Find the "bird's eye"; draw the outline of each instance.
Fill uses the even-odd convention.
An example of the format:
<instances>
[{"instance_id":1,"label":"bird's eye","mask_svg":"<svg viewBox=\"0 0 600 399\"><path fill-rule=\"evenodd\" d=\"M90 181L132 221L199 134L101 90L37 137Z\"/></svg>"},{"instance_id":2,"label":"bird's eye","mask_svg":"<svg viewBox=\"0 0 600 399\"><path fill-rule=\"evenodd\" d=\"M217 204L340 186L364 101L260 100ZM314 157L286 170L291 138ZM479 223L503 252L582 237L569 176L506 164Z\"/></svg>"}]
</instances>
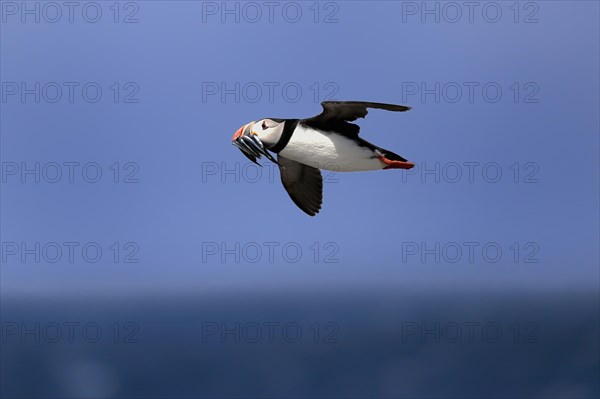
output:
<instances>
[{"instance_id":1,"label":"bird's eye","mask_svg":"<svg viewBox=\"0 0 600 399\"><path fill-rule=\"evenodd\" d=\"M268 127L265 121L263 121L262 125L262 129L265 130L268 128Z\"/></svg>"}]
</instances>

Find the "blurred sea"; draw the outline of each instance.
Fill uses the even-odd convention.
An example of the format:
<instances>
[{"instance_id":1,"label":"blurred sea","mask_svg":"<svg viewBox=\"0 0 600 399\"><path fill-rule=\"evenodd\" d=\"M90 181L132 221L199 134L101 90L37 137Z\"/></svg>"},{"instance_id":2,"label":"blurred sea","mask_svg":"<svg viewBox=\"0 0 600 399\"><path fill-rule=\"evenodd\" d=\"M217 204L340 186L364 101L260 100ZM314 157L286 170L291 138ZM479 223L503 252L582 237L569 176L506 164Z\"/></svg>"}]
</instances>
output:
<instances>
[{"instance_id":1,"label":"blurred sea","mask_svg":"<svg viewBox=\"0 0 600 399\"><path fill-rule=\"evenodd\" d=\"M598 297L596 293L522 294L501 294L485 295L448 293L383 292L375 293L263 294L229 293L180 297L30 300L2 298L1 398L250 397L428 397L599 397L599 346Z\"/></svg>"}]
</instances>

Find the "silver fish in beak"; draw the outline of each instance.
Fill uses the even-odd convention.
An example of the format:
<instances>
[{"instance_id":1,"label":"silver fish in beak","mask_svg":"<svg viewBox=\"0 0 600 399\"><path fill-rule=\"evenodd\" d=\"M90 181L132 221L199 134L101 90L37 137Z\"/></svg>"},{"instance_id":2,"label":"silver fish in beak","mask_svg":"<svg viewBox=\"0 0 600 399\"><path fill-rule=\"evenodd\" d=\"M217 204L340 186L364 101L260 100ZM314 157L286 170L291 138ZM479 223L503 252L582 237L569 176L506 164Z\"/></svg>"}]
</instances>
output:
<instances>
[{"instance_id":1,"label":"silver fish in beak","mask_svg":"<svg viewBox=\"0 0 600 399\"><path fill-rule=\"evenodd\" d=\"M252 132L252 127L255 122L250 122L236 131L232 138L232 144L242 151L242 152L249 160L258 165L261 166L257 161L263 155L276 164L278 164L277 160L269 153L262 142L258 137L256 133Z\"/></svg>"}]
</instances>

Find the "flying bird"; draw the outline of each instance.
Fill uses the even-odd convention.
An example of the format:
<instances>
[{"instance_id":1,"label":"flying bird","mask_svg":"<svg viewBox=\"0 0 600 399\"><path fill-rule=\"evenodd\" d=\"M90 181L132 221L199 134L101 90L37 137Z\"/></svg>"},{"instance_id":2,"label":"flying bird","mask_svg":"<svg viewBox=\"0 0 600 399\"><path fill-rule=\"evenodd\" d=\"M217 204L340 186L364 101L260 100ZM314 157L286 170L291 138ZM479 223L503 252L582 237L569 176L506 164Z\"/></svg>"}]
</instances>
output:
<instances>
[{"instance_id":1,"label":"flying bird","mask_svg":"<svg viewBox=\"0 0 600 399\"><path fill-rule=\"evenodd\" d=\"M263 155L279 166L282 184L295 204L308 215L315 216L321 208L323 184L320 169L336 171L366 171L384 169L409 169L415 166L399 155L370 143L358 136L360 127L352 122L367 115L369 108L400 112L411 110L408 106L368 102L348 101L326 101L321 103L323 110L321 114L305 119L289 119L267 118L248 123L236 131L232 138L232 144L239 148L246 157L258 165L257 159ZM276 160L271 153L277 154Z\"/></svg>"}]
</instances>

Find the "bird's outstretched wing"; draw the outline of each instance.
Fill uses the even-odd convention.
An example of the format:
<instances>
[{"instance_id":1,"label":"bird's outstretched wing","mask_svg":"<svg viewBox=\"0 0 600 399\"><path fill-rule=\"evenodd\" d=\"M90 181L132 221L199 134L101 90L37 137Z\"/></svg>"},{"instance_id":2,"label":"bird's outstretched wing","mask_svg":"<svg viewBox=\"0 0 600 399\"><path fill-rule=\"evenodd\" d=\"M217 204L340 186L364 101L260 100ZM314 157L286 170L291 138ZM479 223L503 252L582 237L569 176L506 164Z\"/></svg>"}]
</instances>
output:
<instances>
[{"instance_id":1,"label":"bird's outstretched wing","mask_svg":"<svg viewBox=\"0 0 600 399\"><path fill-rule=\"evenodd\" d=\"M360 129L358 125L350 123L359 118L364 118L368 113L368 108L379 109L390 111L400 112L409 111L411 107L399 105L369 102L349 101L325 101L321 103L324 112L313 117L302 120L302 123L313 128L325 131L334 131L345 134L352 135L357 135Z\"/></svg>"},{"instance_id":2,"label":"bird's outstretched wing","mask_svg":"<svg viewBox=\"0 0 600 399\"><path fill-rule=\"evenodd\" d=\"M282 183L290 197L299 208L310 216L315 216L321 208L322 202L323 181L321 173L319 169L294 161L278 155L278 161Z\"/></svg>"}]
</instances>

